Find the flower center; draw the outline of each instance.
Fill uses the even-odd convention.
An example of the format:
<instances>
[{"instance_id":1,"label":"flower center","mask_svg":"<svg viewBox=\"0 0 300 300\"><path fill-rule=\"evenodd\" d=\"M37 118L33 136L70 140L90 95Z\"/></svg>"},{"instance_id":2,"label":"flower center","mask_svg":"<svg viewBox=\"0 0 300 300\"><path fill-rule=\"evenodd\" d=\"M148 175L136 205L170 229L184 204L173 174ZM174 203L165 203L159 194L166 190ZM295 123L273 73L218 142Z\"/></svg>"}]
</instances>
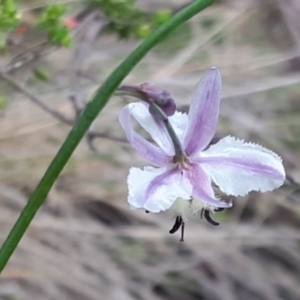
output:
<instances>
[{"instance_id":1,"label":"flower center","mask_svg":"<svg viewBox=\"0 0 300 300\"><path fill-rule=\"evenodd\" d=\"M180 154L182 155L175 155L173 158L172 163L177 164L179 168L184 169L188 169L190 164L189 165L189 160L185 153Z\"/></svg>"}]
</instances>

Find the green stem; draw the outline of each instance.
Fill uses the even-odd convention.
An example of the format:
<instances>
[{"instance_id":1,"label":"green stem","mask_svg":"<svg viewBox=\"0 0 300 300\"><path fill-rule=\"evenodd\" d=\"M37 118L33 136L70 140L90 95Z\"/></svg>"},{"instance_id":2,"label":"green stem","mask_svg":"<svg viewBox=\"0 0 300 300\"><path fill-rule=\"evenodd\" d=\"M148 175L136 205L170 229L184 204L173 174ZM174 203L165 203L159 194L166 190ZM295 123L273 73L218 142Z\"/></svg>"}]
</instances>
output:
<instances>
[{"instance_id":1,"label":"green stem","mask_svg":"<svg viewBox=\"0 0 300 300\"><path fill-rule=\"evenodd\" d=\"M55 181L59 175L79 143L94 120L107 103L110 97L129 73L146 54L151 49L167 36L171 32L180 25L211 4L214 0L197 0L171 18L171 19L162 25L158 30L153 33L119 65L103 84L97 91L92 100L87 104L86 108L71 131L51 163L29 200L4 243L0 251L0 271L1 273L10 258L38 210L43 203Z\"/></svg>"}]
</instances>

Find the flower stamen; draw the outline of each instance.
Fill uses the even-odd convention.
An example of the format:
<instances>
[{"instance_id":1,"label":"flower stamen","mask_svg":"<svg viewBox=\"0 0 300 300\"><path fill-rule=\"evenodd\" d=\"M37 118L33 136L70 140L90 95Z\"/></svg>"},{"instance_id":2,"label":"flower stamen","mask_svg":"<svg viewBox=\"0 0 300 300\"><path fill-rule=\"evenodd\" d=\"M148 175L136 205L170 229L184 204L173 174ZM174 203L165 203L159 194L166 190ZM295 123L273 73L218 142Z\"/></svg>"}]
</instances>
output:
<instances>
[{"instance_id":1,"label":"flower stamen","mask_svg":"<svg viewBox=\"0 0 300 300\"><path fill-rule=\"evenodd\" d=\"M182 152L181 155L175 155L173 158L172 163L177 164L180 168L184 169L188 169L189 167L189 160L188 158L184 152Z\"/></svg>"},{"instance_id":2,"label":"flower stamen","mask_svg":"<svg viewBox=\"0 0 300 300\"><path fill-rule=\"evenodd\" d=\"M225 208L221 207L217 208L214 208L214 212L220 212L225 210Z\"/></svg>"},{"instance_id":3,"label":"flower stamen","mask_svg":"<svg viewBox=\"0 0 300 300\"><path fill-rule=\"evenodd\" d=\"M173 234L178 231L181 226L181 236L180 241L183 242L184 240L184 236L185 222L183 220L181 215L179 215L178 217L177 215L174 225L169 232L171 234Z\"/></svg>"},{"instance_id":4,"label":"flower stamen","mask_svg":"<svg viewBox=\"0 0 300 300\"><path fill-rule=\"evenodd\" d=\"M178 231L181 226L183 222L183 221L181 216L177 216L175 221L174 225L169 232L171 234L173 234Z\"/></svg>"},{"instance_id":5,"label":"flower stamen","mask_svg":"<svg viewBox=\"0 0 300 300\"><path fill-rule=\"evenodd\" d=\"M184 236L185 222L182 221L181 230L181 237L180 241L183 242L184 242Z\"/></svg>"},{"instance_id":6,"label":"flower stamen","mask_svg":"<svg viewBox=\"0 0 300 300\"><path fill-rule=\"evenodd\" d=\"M202 219L204 215L204 217L208 223L214 226L219 226L219 223L215 221L211 218L211 211L208 209L202 209L201 212L200 217L201 215L201 219ZM215 210L215 211L219 211L219 208L218 208L216 209ZM222 211L222 208L221 209Z\"/></svg>"}]
</instances>

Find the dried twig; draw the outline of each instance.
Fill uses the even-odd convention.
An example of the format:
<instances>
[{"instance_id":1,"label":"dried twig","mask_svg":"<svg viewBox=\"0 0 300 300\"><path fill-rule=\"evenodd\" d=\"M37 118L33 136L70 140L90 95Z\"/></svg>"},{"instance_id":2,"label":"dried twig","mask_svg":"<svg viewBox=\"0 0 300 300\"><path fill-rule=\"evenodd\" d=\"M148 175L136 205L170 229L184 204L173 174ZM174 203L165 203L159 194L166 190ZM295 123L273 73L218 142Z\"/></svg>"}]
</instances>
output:
<instances>
[{"instance_id":1,"label":"dried twig","mask_svg":"<svg viewBox=\"0 0 300 300\"><path fill-rule=\"evenodd\" d=\"M16 81L10 76L8 75L4 72L0 70L0 77L10 84L13 87L20 92L25 95L35 104L54 117L60 121L67 124L71 126L74 125L74 120L71 119L65 116L56 110L52 108L43 102L34 94L28 89L24 86Z\"/></svg>"},{"instance_id":2,"label":"dried twig","mask_svg":"<svg viewBox=\"0 0 300 300\"><path fill-rule=\"evenodd\" d=\"M71 85L69 99L71 102L77 118L80 115L86 103L84 96L80 87L80 73L82 72L82 68L84 60L88 57L94 43L98 35L102 30L105 26L107 22L104 17L100 9L94 9L85 19L81 21L79 25L75 30L73 34L74 36L74 47L72 51L71 66L72 71L71 80Z\"/></svg>"},{"instance_id":3,"label":"dried twig","mask_svg":"<svg viewBox=\"0 0 300 300\"><path fill-rule=\"evenodd\" d=\"M31 91L21 84L17 82L10 76L5 73L0 69L0 77L9 83L13 87L20 92L26 96L35 104L59 121L68 125L73 126L76 122L77 118L73 119L67 117L58 111L54 109L46 104L37 96ZM96 151L95 146L91 147L95 138L99 138L99 137L122 143L127 143L127 140L117 137L110 136L109 134L103 133L96 131L89 131L87 134L88 142L91 148L91 150Z\"/></svg>"},{"instance_id":4,"label":"dried twig","mask_svg":"<svg viewBox=\"0 0 300 300\"><path fill-rule=\"evenodd\" d=\"M127 139L123 138L116 137L112 137L109 135L105 133L97 132L99 131L89 131L86 136L87 138L87 142L89 146L89 148L93 151L97 152L97 149L94 143L95 139L98 138L103 138L112 140L116 142L123 143L128 143Z\"/></svg>"},{"instance_id":5,"label":"dried twig","mask_svg":"<svg viewBox=\"0 0 300 300\"><path fill-rule=\"evenodd\" d=\"M299 55L300 53L300 34L299 30L300 28L299 17L300 8L299 1L289 0L281 1L283 0L277 0L286 24L296 45L298 52Z\"/></svg>"}]
</instances>

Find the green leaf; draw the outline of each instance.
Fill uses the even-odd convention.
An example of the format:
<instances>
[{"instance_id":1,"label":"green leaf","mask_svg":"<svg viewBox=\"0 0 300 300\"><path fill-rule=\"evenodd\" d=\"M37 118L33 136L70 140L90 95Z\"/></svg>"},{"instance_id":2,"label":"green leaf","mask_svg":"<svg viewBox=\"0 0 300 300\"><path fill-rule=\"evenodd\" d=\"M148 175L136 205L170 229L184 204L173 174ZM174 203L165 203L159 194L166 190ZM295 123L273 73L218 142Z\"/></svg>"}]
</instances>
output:
<instances>
[{"instance_id":1,"label":"green leaf","mask_svg":"<svg viewBox=\"0 0 300 300\"><path fill-rule=\"evenodd\" d=\"M43 69L39 68L37 68L37 67L33 69L33 73L35 77L36 78L41 81L45 81L43 82L49 81L49 76Z\"/></svg>"},{"instance_id":2,"label":"green leaf","mask_svg":"<svg viewBox=\"0 0 300 300\"><path fill-rule=\"evenodd\" d=\"M7 98L3 97L5 96L0 95L0 109L3 109L7 106L8 102Z\"/></svg>"}]
</instances>

